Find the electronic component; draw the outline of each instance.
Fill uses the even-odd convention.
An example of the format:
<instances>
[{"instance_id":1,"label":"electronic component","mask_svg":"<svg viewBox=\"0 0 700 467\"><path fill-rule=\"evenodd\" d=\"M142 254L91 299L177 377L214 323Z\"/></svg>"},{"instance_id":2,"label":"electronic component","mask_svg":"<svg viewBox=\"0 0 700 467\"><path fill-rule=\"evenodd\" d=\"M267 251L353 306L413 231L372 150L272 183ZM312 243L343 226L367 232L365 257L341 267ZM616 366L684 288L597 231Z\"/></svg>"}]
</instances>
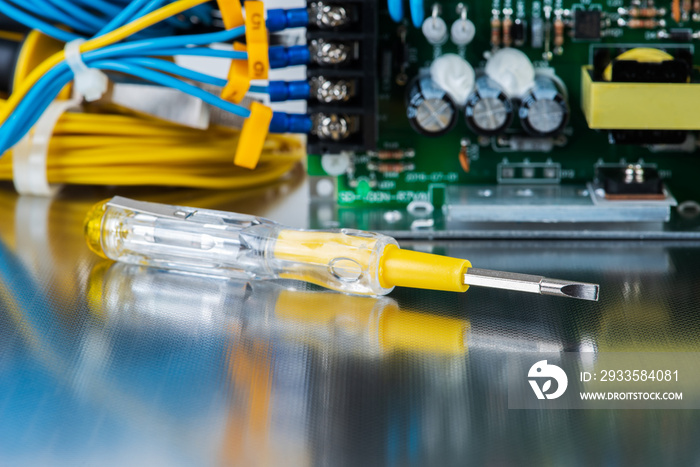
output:
<instances>
[{"instance_id":1,"label":"electronic component","mask_svg":"<svg viewBox=\"0 0 700 467\"><path fill-rule=\"evenodd\" d=\"M141 202L118 197L94 206L85 221L86 239L91 250L103 257L126 263L187 271L193 273L248 279L274 279L281 278L305 281L338 291L360 295L386 295L396 286L459 292L466 292L470 286L476 286L598 301L599 285L474 268L467 260L399 249L397 242L393 238L380 234L347 230L338 232L293 230L262 218L223 212Z\"/></svg>"},{"instance_id":2,"label":"electronic component","mask_svg":"<svg viewBox=\"0 0 700 467\"><path fill-rule=\"evenodd\" d=\"M351 2L329 1L323 3L323 11L327 11L331 18L347 18L342 24L331 27L328 21L327 26L307 30L306 38L312 59L307 68L307 74L311 87L311 94L307 104L309 114L314 116L314 129L308 140L308 149L310 154L337 154L347 151L360 151L373 150L377 143L377 63L378 52L377 39L377 2L373 0L356 0ZM312 12L318 10L318 2L307 1L307 6ZM398 12L403 16L403 9Z\"/></svg>"},{"instance_id":3,"label":"electronic component","mask_svg":"<svg viewBox=\"0 0 700 467\"><path fill-rule=\"evenodd\" d=\"M573 30L573 39L583 41L600 40L602 31L601 29L602 15L600 10L585 10L580 8L574 9Z\"/></svg>"},{"instance_id":4,"label":"electronic component","mask_svg":"<svg viewBox=\"0 0 700 467\"><path fill-rule=\"evenodd\" d=\"M653 29L662 28L666 26L666 21L662 19L640 18L632 18L627 20L619 18L617 24L622 27L626 27L632 29Z\"/></svg>"},{"instance_id":5,"label":"electronic component","mask_svg":"<svg viewBox=\"0 0 700 467\"><path fill-rule=\"evenodd\" d=\"M424 77L416 80L410 88L407 98L407 117L414 130L425 136L440 136L450 131L457 124L458 110L455 103L445 90L441 88L429 77Z\"/></svg>"},{"instance_id":6,"label":"electronic component","mask_svg":"<svg viewBox=\"0 0 700 467\"><path fill-rule=\"evenodd\" d=\"M535 70L531 60L524 52L514 48L503 48L494 53L488 60L484 69L486 75L501 86L505 93L512 98L518 98L531 88L534 82L535 74Z\"/></svg>"},{"instance_id":7,"label":"electronic component","mask_svg":"<svg viewBox=\"0 0 700 467\"><path fill-rule=\"evenodd\" d=\"M485 75L477 79L475 90L469 97L465 109L466 121L469 126L477 135L486 136L492 136L497 135L505 131L510 125L513 119L514 113L513 103L500 86L493 80Z\"/></svg>"},{"instance_id":8,"label":"electronic component","mask_svg":"<svg viewBox=\"0 0 700 467\"><path fill-rule=\"evenodd\" d=\"M450 29L451 39L453 43L459 46L465 46L471 43L476 33L476 29L474 23L467 18L468 9L464 4L460 3L457 8L457 11L460 16L452 25Z\"/></svg>"},{"instance_id":9,"label":"electronic component","mask_svg":"<svg viewBox=\"0 0 700 467\"><path fill-rule=\"evenodd\" d=\"M619 130L610 130L610 144L623 145L653 146L662 145L679 145L684 143L688 135L688 131L678 130L651 130L645 129Z\"/></svg>"},{"instance_id":10,"label":"electronic component","mask_svg":"<svg viewBox=\"0 0 700 467\"><path fill-rule=\"evenodd\" d=\"M311 52L311 57L312 61L321 66L338 66L345 65L358 58L358 51L356 45L350 42L330 41L320 38L311 41L309 48Z\"/></svg>"},{"instance_id":11,"label":"electronic component","mask_svg":"<svg viewBox=\"0 0 700 467\"><path fill-rule=\"evenodd\" d=\"M475 81L475 72L472 66L468 62L458 55L454 54L445 54L435 60L430 67L430 74L433 80L438 87L446 91L458 106L463 107L474 87Z\"/></svg>"},{"instance_id":12,"label":"electronic component","mask_svg":"<svg viewBox=\"0 0 700 467\"><path fill-rule=\"evenodd\" d=\"M657 169L653 167L647 166L640 164L629 164L622 166L607 166L605 165L597 167L596 172L597 178L605 192L606 199L631 200L641 200L645 199L654 200L660 200L665 198L663 190L663 183Z\"/></svg>"},{"instance_id":13,"label":"electronic component","mask_svg":"<svg viewBox=\"0 0 700 467\"><path fill-rule=\"evenodd\" d=\"M439 15L439 8L437 4L435 4L432 10L432 15L425 20L422 25L422 31L427 41L432 45L438 46L446 43L449 37L447 23Z\"/></svg>"},{"instance_id":14,"label":"electronic component","mask_svg":"<svg viewBox=\"0 0 700 467\"><path fill-rule=\"evenodd\" d=\"M636 140L640 144L667 144L671 141L685 140L679 133L647 133L646 137L641 131L660 130L676 131L700 129L700 122L690 116L695 115L691 109L698 105L700 94L697 85L689 84L690 72L689 66L685 59L677 58L665 51L647 48L636 48L624 52L609 63L602 62L596 66L598 71L590 67L584 68L582 76L583 92L583 110L590 128L614 130L612 141L618 144L629 144ZM680 49L678 53L682 57L688 49ZM632 134L616 130L638 130ZM602 80L594 80L592 76L601 76ZM663 93L663 100L657 97Z\"/></svg>"},{"instance_id":15,"label":"electronic component","mask_svg":"<svg viewBox=\"0 0 700 467\"><path fill-rule=\"evenodd\" d=\"M672 41L679 42L691 42L696 36L692 29L686 28L673 28L668 31L664 30L657 31L657 38L662 39L668 39Z\"/></svg>"},{"instance_id":16,"label":"electronic component","mask_svg":"<svg viewBox=\"0 0 700 467\"><path fill-rule=\"evenodd\" d=\"M511 47L513 43L513 38L511 34L513 25L512 13L512 9L504 9L504 17L502 23L502 43L504 47Z\"/></svg>"},{"instance_id":17,"label":"electronic component","mask_svg":"<svg viewBox=\"0 0 700 467\"><path fill-rule=\"evenodd\" d=\"M522 18L517 18L513 23L511 30L511 35L513 39L513 42L516 47L521 47L525 45L527 37L526 34L526 23Z\"/></svg>"},{"instance_id":18,"label":"electronic component","mask_svg":"<svg viewBox=\"0 0 700 467\"><path fill-rule=\"evenodd\" d=\"M561 14L558 10L553 24L554 30L554 48L553 52L557 55L562 55L564 50L565 32L565 24Z\"/></svg>"},{"instance_id":19,"label":"electronic component","mask_svg":"<svg viewBox=\"0 0 700 467\"><path fill-rule=\"evenodd\" d=\"M352 134L357 132L359 128L359 123L357 118L342 114L336 114L316 113L313 118L313 127L312 134L316 136L321 140L325 140L337 142L341 142L350 138Z\"/></svg>"},{"instance_id":20,"label":"electronic component","mask_svg":"<svg viewBox=\"0 0 700 467\"><path fill-rule=\"evenodd\" d=\"M541 49L544 45L544 24L542 18L538 17L533 17L531 21L531 28L530 26L531 34L531 47L534 49Z\"/></svg>"},{"instance_id":21,"label":"electronic component","mask_svg":"<svg viewBox=\"0 0 700 467\"><path fill-rule=\"evenodd\" d=\"M348 102L356 96L357 86L355 80L335 79L328 79L323 76L318 76L310 79L311 91L312 96L316 98L319 102L327 104Z\"/></svg>"},{"instance_id":22,"label":"electronic component","mask_svg":"<svg viewBox=\"0 0 700 467\"><path fill-rule=\"evenodd\" d=\"M310 19L312 24L321 29L336 29L345 27L357 21L357 13L352 5L329 3L321 1L317 1L310 4L308 8Z\"/></svg>"},{"instance_id":23,"label":"electronic component","mask_svg":"<svg viewBox=\"0 0 700 467\"><path fill-rule=\"evenodd\" d=\"M556 135L564 130L569 118L569 109L567 101L552 78L540 75L535 80L535 85L522 99L519 111L520 122L525 130L532 135L543 137Z\"/></svg>"},{"instance_id":24,"label":"electronic component","mask_svg":"<svg viewBox=\"0 0 700 467\"><path fill-rule=\"evenodd\" d=\"M500 18L500 12L495 9L492 12L492 17L490 22L491 32L491 38L490 42L493 49L500 47L501 43L502 26L502 22Z\"/></svg>"}]
</instances>

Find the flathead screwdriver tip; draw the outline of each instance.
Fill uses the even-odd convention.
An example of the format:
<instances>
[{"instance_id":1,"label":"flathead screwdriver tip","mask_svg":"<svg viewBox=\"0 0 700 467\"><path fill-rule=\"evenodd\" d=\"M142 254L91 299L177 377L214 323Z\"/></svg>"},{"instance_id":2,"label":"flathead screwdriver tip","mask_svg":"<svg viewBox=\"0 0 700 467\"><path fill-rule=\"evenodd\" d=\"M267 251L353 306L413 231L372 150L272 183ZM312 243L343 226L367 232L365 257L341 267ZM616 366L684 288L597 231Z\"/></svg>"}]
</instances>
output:
<instances>
[{"instance_id":1,"label":"flathead screwdriver tip","mask_svg":"<svg viewBox=\"0 0 700 467\"><path fill-rule=\"evenodd\" d=\"M594 301L599 301L599 285L595 284L546 278L547 277L473 268L469 268L464 274L464 284L472 286L478 286L524 292Z\"/></svg>"},{"instance_id":2,"label":"flathead screwdriver tip","mask_svg":"<svg viewBox=\"0 0 700 467\"><path fill-rule=\"evenodd\" d=\"M545 278L540 284L541 290L540 294L547 295L560 296L585 300L594 301L598 301L599 297L599 284L593 284Z\"/></svg>"}]
</instances>

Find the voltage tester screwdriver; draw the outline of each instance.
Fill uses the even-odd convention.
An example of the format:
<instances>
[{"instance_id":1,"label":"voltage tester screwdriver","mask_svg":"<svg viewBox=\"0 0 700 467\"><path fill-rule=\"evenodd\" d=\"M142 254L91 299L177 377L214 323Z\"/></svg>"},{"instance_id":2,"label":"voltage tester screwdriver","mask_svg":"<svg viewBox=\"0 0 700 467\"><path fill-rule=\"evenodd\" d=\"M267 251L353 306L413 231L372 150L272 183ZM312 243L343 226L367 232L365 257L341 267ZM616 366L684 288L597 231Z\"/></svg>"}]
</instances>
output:
<instances>
[{"instance_id":1,"label":"voltage tester screwdriver","mask_svg":"<svg viewBox=\"0 0 700 467\"><path fill-rule=\"evenodd\" d=\"M263 218L226 212L164 205L115 197L95 206L88 215L85 225L87 243L95 253L112 260L133 264L180 270L202 274L251 279L293 279L316 284L337 291L361 295L386 295L396 286L460 292L466 291L471 285L598 301L599 285L473 268L467 260L400 249L396 241L388 236L356 230L324 231L310 231L290 229Z\"/></svg>"}]
</instances>

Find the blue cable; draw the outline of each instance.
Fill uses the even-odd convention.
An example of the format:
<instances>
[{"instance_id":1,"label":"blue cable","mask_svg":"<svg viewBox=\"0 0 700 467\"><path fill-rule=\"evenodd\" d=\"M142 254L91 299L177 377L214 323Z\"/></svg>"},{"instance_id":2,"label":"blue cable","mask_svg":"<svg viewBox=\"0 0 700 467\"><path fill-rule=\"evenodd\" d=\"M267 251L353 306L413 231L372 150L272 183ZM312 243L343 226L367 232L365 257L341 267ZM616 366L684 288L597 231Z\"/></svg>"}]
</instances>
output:
<instances>
[{"instance_id":1,"label":"blue cable","mask_svg":"<svg viewBox=\"0 0 700 467\"><path fill-rule=\"evenodd\" d=\"M20 0L7 0L19 7L32 10L37 17L40 17L47 21L63 24L79 32L87 33L91 32L90 28L78 20L52 5L45 2L41 2L26 0L20 4Z\"/></svg>"},{"instance_id":2,"label":"blue cable","mask_svg":"<svg viewBox=\"0 0 700 467\"><path fill-rule=\"evenodd\" d=\"M229 82L225 79L219 78L189 69L180 66L164 60L147 57L135 57L133 58L121 59L126 63L144 67L183 77L183 78L219 87L225 87ZM249 92L265 94L269 93L269 87L262 85L253 85L249 87Z\"/></svg>"},{"instance_id":3,"label":"blue cable","mask_svg":"<svg viewBox=\"0 0 700 467\"><path fill-rule=\"evenodd\" d=\"M147 39L136 41L120 43L100 49L97 51L116 50L127 52L134 50L156 50L160 48L169 48L186 47L192 45L197 45L202 46L219 42L228 43L245 34L245 26L241 26L230 30L212 33L193 35Z\"/></svg>"},{"instance_id":4,"label":"blue cable","mask_svg":"<svg viewBox=\"0 0 700 467\"><path fill-rule=\"evenodd\" d=\"M70 82L73 78L72 72L64 61L41 78L31 90L4 124L0 133L0 154L4 152L15 144L33 127L64 86ZM197 87L181 81L176 78L136 65L109 60L89 61L85 53L84 60L93 68L121 72L164 86L179 90L198 98L207 103L239 116L246 118L250 117L250 111L244 107L231 103Z\"/></svg>"},{"instance_id":5,"label":"blue cable","mask_svg":"<svg viewBox=\"0 0 700 467\"><path fill-rule=\"evenodd\" d=\"M53 68L36 83L19 104L15 110L2 125L0 133L0 154L4 154L7 150L16 144L31 129L58 94L64 86L70 82L72 78L69 67L64 63Z\"/></svg>"},{"instance_id":6,"label":"blue cable","mask_svg":"<svg viewBox=\"0 0 700 467\"><path fill-rule=\"evenodd\" d=\"M125 64L121 62L104 60L92 63L91 66L98 69L126 73L152 82L160 85L170 87L187 93L202 100L207 103L218 107L235 115L245 118L250 117L250 110L238 105L224 100L202 89L179 80L173 77L138 66Z\"/></svg>"},{"instance_id":7,"label":"blue cable","mask_svg":"<svg viewBox=\"0 0 700 467\"><path fill-rule=\"evenodd\" d=\"M123 25L133 18L135 14L151 0L134 0L116 16L99 30L95 35L97 37L109 33Z\"/></svg>"},{"instance_id":8,"label":"blue cable","mask_svg":"<svg viewBox=\"0 0 700 467\"><path fill-rule=\"evenodd\" d=\"M0 12L8 17L33 29L38 30L47 35L63 42L68 42L80 38L81 36L55 27L41 20L22 11L7 3L0 1Z\"/></svg>"},{"instance_id":9,"label":"blue cable","mask_svg":"<svg viewBox=\"0 0 700 467\"><path fill-rule=\"evenodd\" d=\"M88 11L82 9L76 5L70 0L46 0L48 1L68 14L83 21L83 22L98 31L104 24L107 20L95 16Z\"/></svg>"},{"instance_id":10,"label":"blue cable","mask_svg":"<svg viewBox=\"0 0 700 467\"><path fill-rule=\"evenodd\" d=\"M119 14L124 8L108 2L104 0L73 0L74 3L100 11L106 17L110 18L115 16Z\"/></svg>"},{"instance_id":11,"label":"blue cable","mask_svg":"<svg viewBox=\"0 0 700 467\"><path fill-rule=\"evenodd\" d=\"M179 76L183 78L219 87L224 87L228 82L227 80L211 76L203 73L188 69L167 61L161 59L146 57L135 57L120 60L125 64L139 66Z\"/></svg>"},{"instance_id":12,"label":"blue cable","mask_svg":"<svg viewBox=\"0 0 700 467\"><path fill-rule=\"evenodd\" d=\"M232 51L212 49L204 47L183 48L148 50L141 51L144 55L159 56L174 56L178 55L185 56L201 56L217 58L234 59L244 60L248 57L247 52L239 51ZM134 53L139 53L139 51L134 51Z\"/></svg>"},{"instance_id":13,"label":"blue cable","mask_svg":"<svg viewBox=\"0 0 700 467\"><path fill-rule=\"evenodd\" d=\"M388 11L391 17L394 22L399 23L403 21L404 17L404 11L403 0L387 0L388 6Z\"/></svg>"},{"instance_id":14,"label":"blue cable","mask_svg":"<svg viewBox=\"0 0 700 467\"><path fill-rule=\"evenodd\" d=\"M421 28L425 18L424 0L410 0L411 16L413 24L416 28Z\"/></svg>"}]
</instances>

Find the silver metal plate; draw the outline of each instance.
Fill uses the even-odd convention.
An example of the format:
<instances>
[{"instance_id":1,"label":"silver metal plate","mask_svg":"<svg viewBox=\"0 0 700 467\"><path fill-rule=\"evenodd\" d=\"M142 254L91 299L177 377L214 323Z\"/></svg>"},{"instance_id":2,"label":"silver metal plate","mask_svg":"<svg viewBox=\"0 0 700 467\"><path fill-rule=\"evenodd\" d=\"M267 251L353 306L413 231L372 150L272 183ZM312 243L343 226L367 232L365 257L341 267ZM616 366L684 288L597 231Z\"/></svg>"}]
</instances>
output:
<instances>
[{"instance_id":1,"label":"silver metal plate","mask_svg":"<svg viewBox=\"0 0 700 467\"><path fill-rule=\"evenodd\" d=\"M448 222L516 222L539 223L572 223L667 222L670 218L671 207L676 206L676 201L670 193L665 192L665 199L656 201L611 201L604 198L592 184L585 186L566 185L548 186L537 185L499 186L454 186L447 189L445 212Z\"/></svg>"}]
</instances>

